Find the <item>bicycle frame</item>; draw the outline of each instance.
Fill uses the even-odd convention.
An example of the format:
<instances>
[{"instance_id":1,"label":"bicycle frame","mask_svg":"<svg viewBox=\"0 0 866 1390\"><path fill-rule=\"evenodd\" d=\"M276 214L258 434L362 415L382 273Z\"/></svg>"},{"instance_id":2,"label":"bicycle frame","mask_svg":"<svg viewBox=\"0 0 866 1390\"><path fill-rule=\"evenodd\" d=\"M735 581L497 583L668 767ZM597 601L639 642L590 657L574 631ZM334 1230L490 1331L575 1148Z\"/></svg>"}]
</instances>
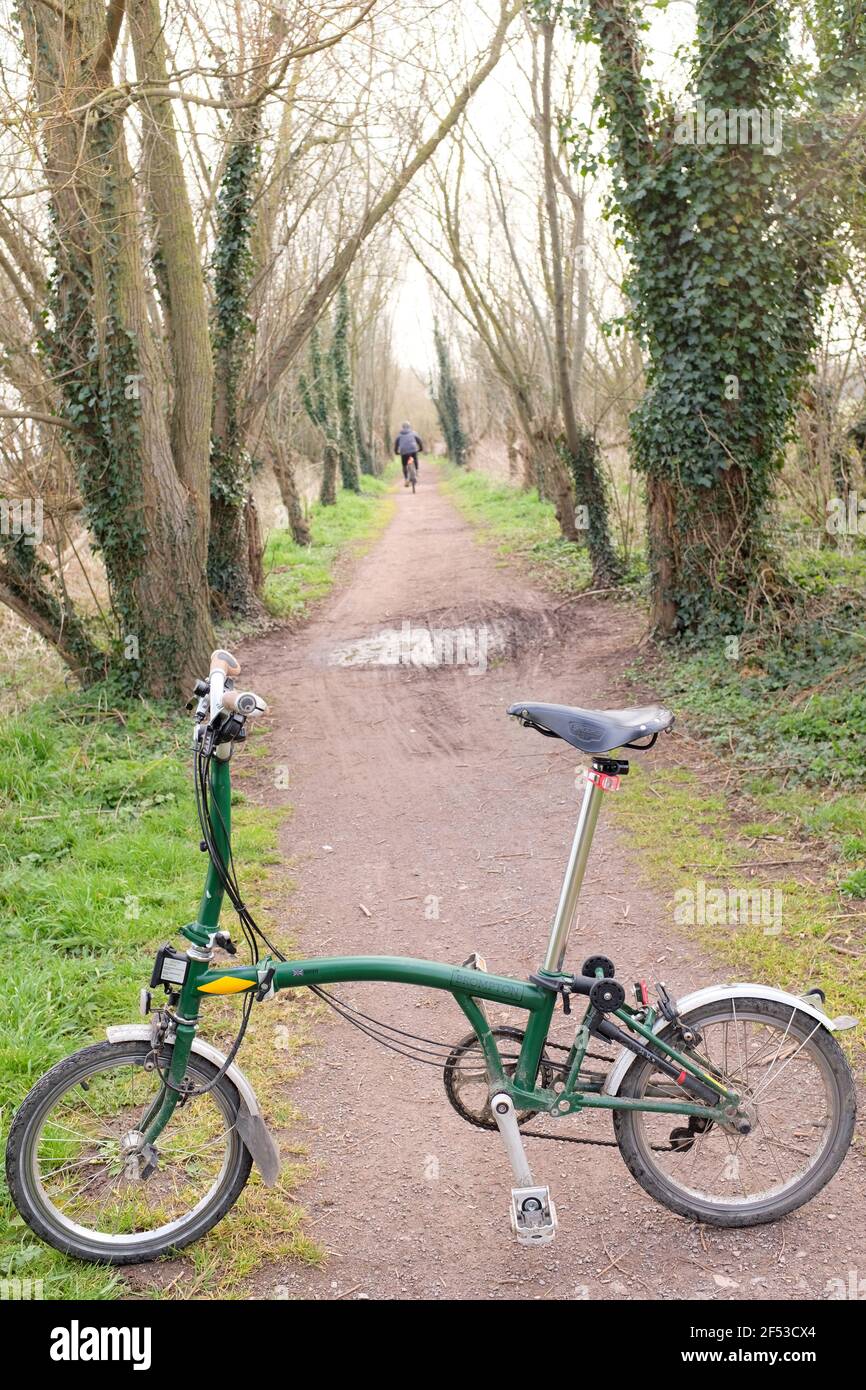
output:
<instances>
[{"instance_id":1,"label":"bicycle frame","mask_svg":"<svg viewBox=\"0 0 866 1390\"><path fill-rule=\"evenodd\" d=\"M557 984L574 978L561 972L603 793L603 780L589 775L544 962L537 976L544 985L475 969L416 958L381 956L341 956L275 962L268 958L254 966L232 967L212 966L211 939L218 926L224 891L213 864L209 864L197 921L181 930L191 944L186 952L189 964L174 1016L175 1027L169 1077L177 1087L182 1084L196 1031L202 1000L211 995L244 994L253 989L263 998L279 990L357 981L393 982L450 992L477 1037L486 1062L491 1091L509 1096L516 1110L532 1109L559 1118L584 1109L636 1110L702 1117L725 1124L729 1108L737 1105L740 1097L653 1031L656 1015L648 1006L638 1011L624 1004L603 1017L620 1022L635 1038L634 1051L642 1046L676 1067L719 1095L716 1107L687 1099L631 1098L604 1094L598 1084L579 1086L579 1075L598 1014L591 1003L580 1021L564 1068L565 1081L556 1090L535 1085L557 1000ZM218 849L227 861L230 843L230 745L222 745L211 763L210 788L214 812L210 823ZM514 1075L507 1073L483 1006L485 1001L524 1010L528 1017ZM180 1097L178 1092L167 1088L154 1104L141 1127L151 1143L166 1125Z\"/></svg>"}]
</instances>

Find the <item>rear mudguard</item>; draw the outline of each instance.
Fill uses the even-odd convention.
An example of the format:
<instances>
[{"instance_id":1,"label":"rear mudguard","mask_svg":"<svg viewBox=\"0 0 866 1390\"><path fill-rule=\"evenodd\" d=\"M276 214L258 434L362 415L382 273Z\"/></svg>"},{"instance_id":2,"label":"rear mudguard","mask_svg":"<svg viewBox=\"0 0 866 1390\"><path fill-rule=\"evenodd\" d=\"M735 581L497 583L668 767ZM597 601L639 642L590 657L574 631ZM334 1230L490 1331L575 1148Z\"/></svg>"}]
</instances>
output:
<instances>
[{"instance_id":1,"label":"rear mudguard","mask_svg":"<svg viewBox=\"0 0 866 1390\"><path fill-rule=\"evenodd\" d=\"M237 1065L233 1062L226 1073L238 1093L240 1104L237 1120L237 1130L265 1184L273 1187L278 1179L280 1168L280 1156L275 1142L262 1118L256 1096L251 1084ZM133 1041L150 1041L151 1035L150 1027L145 1024L127 1024L107 1027L106 1034L111 1043ZM225 1063L225 1055L211 1044L196 1036L191 1049L219 1068Z\"/></svg>"},{"instance_id":2,"label":"rear mudguard","mask_svg":"<svg viewBox=\"0 0 866 1390\"><path fill-rule=\"evenodd\" d=\"M812 1017L831 1032L853 1025L854 1021L848 1018L832 1019L818 1007L817 996L797 996L781 989L760 984L743 984L709 986L687 995L677 1001L677 1010L683 1014L703 1005L733 998L759 998L783 1002ZM640 1060L635 1054L623 1049L607 1078L603 1090L605 1094L618 1095L625 1076L632 1066ZM653 1031L658 1033L669 1024L661 1015L656 1022Z\"/></svg>"}]
</instances>

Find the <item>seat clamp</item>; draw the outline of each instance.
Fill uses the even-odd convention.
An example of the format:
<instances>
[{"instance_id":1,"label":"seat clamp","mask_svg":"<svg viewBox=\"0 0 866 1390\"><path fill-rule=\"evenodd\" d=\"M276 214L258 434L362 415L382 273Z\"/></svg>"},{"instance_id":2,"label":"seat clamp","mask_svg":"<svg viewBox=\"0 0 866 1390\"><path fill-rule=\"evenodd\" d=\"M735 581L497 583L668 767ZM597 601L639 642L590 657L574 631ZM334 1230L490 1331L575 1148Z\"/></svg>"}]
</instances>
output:
<instances>
[{"instance_id":1,"label":"seat clamp","mask_svg":"<svg viewBox=\"0 0 866 1390\"><path fill-rule=\"evenodd\" d=\"M620 777L617 775L613 775L601 772L594 769L588 769L586 775L587 781L598 787L604 791L614 791L620 788Z\"/></svg>"}]
</instances>

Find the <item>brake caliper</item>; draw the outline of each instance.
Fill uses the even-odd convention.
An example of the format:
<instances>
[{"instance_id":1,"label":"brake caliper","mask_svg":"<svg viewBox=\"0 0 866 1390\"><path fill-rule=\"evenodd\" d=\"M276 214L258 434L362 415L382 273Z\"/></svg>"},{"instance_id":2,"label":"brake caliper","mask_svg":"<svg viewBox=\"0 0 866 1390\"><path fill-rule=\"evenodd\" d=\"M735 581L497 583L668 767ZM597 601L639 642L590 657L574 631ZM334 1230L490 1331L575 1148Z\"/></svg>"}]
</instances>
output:
<instances>
[{"instance_id":1,"label":"brake caliper","mask_svg":"<svg viewBox=\"0 0 866 1390\"><path fill-rule=\"evenodd\" d=\"M659 1013L672 1025L674 1032L673 1037L683 1046L691 1048L699 1046L702 1041L702 1036L698 1029L685 1024L663 983L657 982L656 987L658 998Z\"/></svg>"}]
</instances>

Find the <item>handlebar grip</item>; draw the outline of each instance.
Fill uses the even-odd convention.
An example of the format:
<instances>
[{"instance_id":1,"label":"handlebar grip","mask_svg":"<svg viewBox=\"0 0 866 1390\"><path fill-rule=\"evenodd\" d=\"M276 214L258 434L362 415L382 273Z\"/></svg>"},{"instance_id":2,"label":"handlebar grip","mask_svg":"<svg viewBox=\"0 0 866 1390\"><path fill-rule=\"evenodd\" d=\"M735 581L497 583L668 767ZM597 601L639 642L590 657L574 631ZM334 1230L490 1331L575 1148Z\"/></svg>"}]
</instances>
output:
<instances>
[{"instance_id":1,"label":"handlebar grip","mask_svg":"<svg viewBox=\"0 0 866 1390\"><path fill-rule=\"evenodd\" d=\"M232 678L240 674L240 666L232 654L226 650L218 649L211 654L210 665L210 674L212 675L217 671L222 671L224 675Z\"/></svg>"},{"instance_id":2,"label":"handlebar grip","mask_svg":"<svg viewBox=\"0 0 866 1390\"><path fill-rule=\"evenodd\" d=\"M223 692L222 701L223 709L241 714L245 717L253 717L269 713L269 708L263 700L253 692L247 691L228 690Z\"/></svg>"}]
</instances>

